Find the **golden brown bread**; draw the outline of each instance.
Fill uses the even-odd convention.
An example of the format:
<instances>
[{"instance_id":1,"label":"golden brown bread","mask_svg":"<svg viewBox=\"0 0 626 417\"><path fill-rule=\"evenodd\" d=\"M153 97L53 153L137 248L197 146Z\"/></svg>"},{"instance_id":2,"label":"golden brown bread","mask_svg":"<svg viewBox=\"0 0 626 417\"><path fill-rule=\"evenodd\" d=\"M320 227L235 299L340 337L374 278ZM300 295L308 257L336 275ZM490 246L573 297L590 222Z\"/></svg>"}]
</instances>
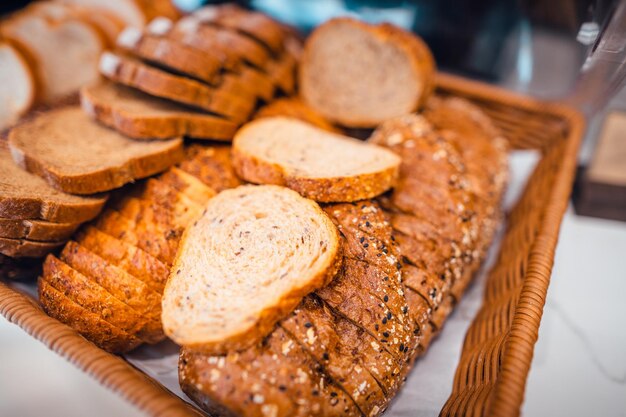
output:
<instances>
[{"instance_id":1,"label":"golden brown bread","mask_svg":"<svg viewBox=\"0 0 626 417\"><path fill-rule=\"evenodd\" d=\"M342 133L339 129L334 126L313 109L305 104L302 100L296 97L289 97L275 100L262 107L255 113L254 118L282 116L292 117L311 124L322 129L335 133Z\"/></svg>"}]
</instances>

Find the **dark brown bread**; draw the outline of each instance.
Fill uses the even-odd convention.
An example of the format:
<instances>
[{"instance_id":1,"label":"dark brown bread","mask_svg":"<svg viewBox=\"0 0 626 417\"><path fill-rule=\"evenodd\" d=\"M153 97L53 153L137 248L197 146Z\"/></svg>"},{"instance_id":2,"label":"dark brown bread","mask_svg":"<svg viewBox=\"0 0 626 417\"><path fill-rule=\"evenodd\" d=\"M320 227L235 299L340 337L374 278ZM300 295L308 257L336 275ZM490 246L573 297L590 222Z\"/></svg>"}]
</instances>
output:
<instances>
[{"instance_id":1,"label":"dark brown bread","mask_svg":"<svg viewBox=\"0 0 626 417\"><path fill-rule=\"evenodd\" d=\"M16 258L39 258L44 256L63 245L64 241L48 242L43 242L24 239L13 239L0 237L0 254Z\"/></svg>"},{"instance_id":2,"label":"dark brown bread","mask_svg":"<svg viewBox=\"0 0 626 417\"><path fill-rule=\"evenodd\" d=\"M173 139L164 141L142 142L134 141L96 123L77 106L69 106L47 112L11 130L9 134L9 144L13 158L21 166L47 180L49 184L68 193L83 194L92 194L117 188L129 182L161 172L183 159L182 139Z\"/></svg>"},{"instance_id":3,"label":"dark brown bread","mask_svg":"<svg viewBox=\"0 0 626 417\"><path fill-rule=\"evenodd\" d=\"M37 241L59 241L67 239L73 234L80 225L80 223L56 223L38 220L25 220L0 218L0 237L15 239L25 239Z\"/></svg>"},{"instance_id":4,"label":"dark brown bread","mask_svg":"<svg viewBox=\"0 0 626 417\"><path fill-rule=\"evenodd\" d=\"M78 223L92 219L99 213L106 200L106 196L83 197L66 194L53 188L41 178L20 168L14 163L8 150L0 145L0 216L5 219L10 219L20 221L24 219L41 220L62 223Z\"/></svg>"}]
</instances>

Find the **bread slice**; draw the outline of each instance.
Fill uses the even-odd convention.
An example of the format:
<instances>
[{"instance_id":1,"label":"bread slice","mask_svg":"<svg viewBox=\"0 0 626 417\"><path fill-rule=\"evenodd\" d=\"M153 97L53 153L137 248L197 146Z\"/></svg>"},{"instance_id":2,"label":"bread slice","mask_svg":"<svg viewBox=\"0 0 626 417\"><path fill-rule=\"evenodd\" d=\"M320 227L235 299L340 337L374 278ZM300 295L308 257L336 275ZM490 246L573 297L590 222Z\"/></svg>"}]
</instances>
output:
<instances>
[{"instance_id":1,"label":"bread slice","mask_svg":"<svg viewBox=\"0 0 626 417\"><path fill-rule=\"evenodd\" d=\"M5 219L11 219L20 221L25 219L34 220L43 220L60 223L80 223L94 218L100 211L106 201L106 196L81 197L64 193L53 188L41 178L20 168L14 163L8 150L0 147L0 216Z\"/></svg>"},{"instance_id":2,"label":"bread slice","mask_svg":"<svg viewBox=\"0 0 626 417\"><path fill-rule=\"evenodd\" d=\"M202 215L184 233L163 297L163 323L166 334L178 344L210 352L223 352L230 348L243 348L259 340L270 332L277 321L292 310L307 293L325 285L333 278L339 267L340 251L338 230L316 204L285 188L273 186L242 186L219 194L208 202Z\"/></svg>"},{"instance_id":3,"label":"bread slice","mask_svg":"<svg viewBox=\"0 0 626 417\"><path fill-rule=\"evenodd\" d=\"M233 142L233 163L238 173L243 179L255 183L284 185L297 191L304 196L322 202L348 202L375 197L392 187L397 179L400 159L389 150L317 128L299 120L283 117L261 118L248 124L237 133Z\"/></svg>"},{"instance_id":4,"label":"bread slice","mask_svg":"<svg viewBox=\"0 0 626 417\"><path fill-rule=\"evenodd\" d=\"M97 14L99 10L103 10L113 14L124 22L126 26L142 27L148 22L141 7L135 0L55 0L58 2L74 5L82 6L91 9Z\"/></svg>"},{"instance_id":5,"label":"bread slice","mask_svg":"<svg viewBox=\"0 0 626 417\"><path fill-rule=\"evenodd\" d=\"M100 62L100 69L102 74L113 81L138 89L151 95L172 100L199 108L213 113L222 115L239 122L246 120L251 113L255 105L255 99L251 97L239 97L226 90L216 89L188 78L171 74L159 69L147 65L135 59L128 57L106 52L102 55Z\"/></svg>"},{"instance_id":6,"label":"bread slice","mask_svg":"<svg viewBox=\"0 0 626 417\"><path fill-rule=\"evenodd\" d=\"M18 43L26 49L36 62L36 75L41 86L41 98L46 102L54 101L74 92L83 85L95 81L98 77L97 60L104 47L103 41L97 30L82 20L68 8L48 7L42 7L37 3L2 23L0 33L5 37Z\"/></svg>"},{"instance_id":7,"label":"bread slice","mask_svg":"<svg viewBox=\"0 0 626 417\"><path fill-rule=\"evenodd\" d=\"M0 218L0 237L15 239L25 239L37 241L58 241L68 239L74 233L81 223L57 223L38 220L28 220Z\"/></svg>"},{"instance_id":8,"label":"bread slice","mask_svg":"<svg viewBox=\"0 0 626 417\"><path fill-rule=\"evenodd\" d=\"M0 254L1 254L11 257L19 258L23 257L32 258L39 258L45 256L57 248L63 245L63 241L42 242L24 239L13 239L0 237Z\"/></svg>"},{"instance_id":9,"label":"bread slice","mask_svg":"<svg viewBox=\"0 0 626 417\"><path fill-rule=\"evenodd\" d=\"M31 68L27 60L24 56L15 46L8 42L4 41L0 41L0 79L4 80L0 85L0 132L15 123L19 118L29 110L34 102L36 93L36 82Z\"/></svg>"},{"instance_id":10,"label":"bread slice","mask_svg":"<svg viewBox=\"0 0 626 417\"><path fill-rule=\"evenodd\" d=\"M229 120L211 115L185 107L169 101L150 96L137 90L108 82L103 82L85 87L81 90L81 103L84 110L100 122L131 138L140 140L155 139L165 139L182 136L188 136L198 139L206 139L231 141L237 128L237 124Z\"/></svg>"},{"instance_id":11,"label":"bread slice","mask_svg":"<svg viewBox=\"0 0 626 417\"><path fill-rule=\"evenodd\" d=\"M183 159L182 139L148 142L131 140L110 129L97 124L77 106L70 106L44 113L12 130L9 135L9 144L13 158L18 165L44 178L53 186L68 193L81 194L92 194L117 188L129 182L161 172Z\"/></svg>"},{"instance_id":12,"label":"bread slice","mask_svg":"<svg viewBox=\"0 0 626 417\"><path fill-rule=\"evenodd\" d=\"M184 194L192 200L200 205L204 206L209 199L213 197L216 193L213 189L209 187L197 178L190 174L176 167L172 167L172 168L160 176L159 180L169 185Z\"/></svg>"},{"instance_id":13,"label":"bread slice","mask_svg":"<svg viewBox=\"0 0 626 417\"><path fill-rule=\"evenodd\" d=\"M90 8L81 6L77 4L75 5L67 3L67 6L72 8L78 15L83 20L99 31L105 42L106 49L110 49L114 47L118 35L124 30L125 24L123 20L113 13L103 8Z\"/></svg>"},{"instance_id":14,"label":"bread slice","mask_svg":"<svg viewBox=\"0 0 626 417\"><path fill-rule=\"evenodd\" d=\"M416 111L432 91L435 67L433 58L424 43L416 36L390 24L372 25L350 18L336 18L318 27L306 41L299 77L301 94L306 102L330 120L349 127L374 127L384 120Z\"/></svg>"},{"instance_id":15,"label":"bread slice","mask_svg":"<svg viewBox=\"0 0 626 417\"><path fill-rule=\"evenodd\" d=\"M88 311L71 300L61 292L57 290L41 277L38 282L38 288L39 300L45 312L50 316L68 325L100 347L110 352L117 353L121 353L129 351L135 348L143 342L139 339L103 320L99 316Z\"/></svg>"},{"instance_id":16,"label":"bread slice","mask_svg":"<svg viewBox=\"0 0 626 417\"><path fill-rule=\"evenodd\" d=\"M329 122L327 120L297 97L288 97L275 100L260 109L255 113L254 118L281 116L294 118L308 123L319 128L335 133L341 133L341 131Z\"/></svg>"}]
</instances>

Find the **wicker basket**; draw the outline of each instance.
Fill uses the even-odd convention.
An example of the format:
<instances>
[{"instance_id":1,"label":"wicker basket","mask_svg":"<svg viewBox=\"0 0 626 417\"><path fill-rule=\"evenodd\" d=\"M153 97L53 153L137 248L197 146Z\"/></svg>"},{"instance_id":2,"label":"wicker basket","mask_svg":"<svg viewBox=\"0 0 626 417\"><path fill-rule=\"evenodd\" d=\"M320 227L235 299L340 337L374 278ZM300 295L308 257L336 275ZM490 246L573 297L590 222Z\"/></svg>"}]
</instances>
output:
<instances>
[{"instance_id":1,"label":"wicker basket","mask_svg":"<svg viewBox=\"0 0 626 417\"><path fill-rule=\"evenodd\" d=\"M577 154L584 125L582 117L572 109L523 97L480 83L442 74L438 76L438 93L463 97L472 101L484 109L504 132L515 149L540 149L542 157L530 179L523 196L509 215L507 228L498 259L487 280L483 304L467 333L451 394L442 411L442 416L514 416L519 414L546 296L562 216L567 206L576 166ZM0 283L0 313L99 381L103 385L117 392L140 409L154 416L195 416L199 412L121 358L103 351L80 336L72 329L45 314L33 299Z\"/></svg>"}]
</instances>

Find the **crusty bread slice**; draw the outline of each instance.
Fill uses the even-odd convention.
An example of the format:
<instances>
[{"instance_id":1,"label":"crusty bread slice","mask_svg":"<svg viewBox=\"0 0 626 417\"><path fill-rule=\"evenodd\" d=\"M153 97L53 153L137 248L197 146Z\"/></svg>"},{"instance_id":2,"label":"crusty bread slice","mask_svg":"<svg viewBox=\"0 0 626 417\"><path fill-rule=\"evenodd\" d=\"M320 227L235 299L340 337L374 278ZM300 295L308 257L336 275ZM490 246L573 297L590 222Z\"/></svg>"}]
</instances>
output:
<instances>
[{"instance_id":1,"label":"crusty bread slice","mask_svg":"<svg viewBox=\"0 0 626 417\"><path fill-rule=\"evenodd\" d=\"M0 254L1 254L11 257L19 258L23 257L32 258L39 258L45 256L57 248L63 245L64 241L43 242L24 239L13 239L0 237Z\"/></svg>"},{"instance_id":2,"label":"crusty bread slice","mask_svg":"<svg viewBox=\"0 0 626 417\"><path fill-rule=\"evenodd\" d=\"M255 97L240 97L227 90L222 90L185 77L175 75L154 67L149 66L136 59L106 52L101 56L100 69L102 74L113 81L138 89L151 95L176 101L218 114L223 115L240 122L246 120L251 113L255 105Z\"/></svg>"},{"instance_id":3,"label":"crusty bread slice","mask_svg":"<svg viewBox=\"0 0 626 417\"><path fill-rule=\"evenodd\" d=\"M58 2L86 7L92 9L97 12L100 9L104 10L113 14L124 21L125 25L136 27L143 27L147 22L145 15L139 4L134 0L55 0Z\"/></svg>"},{"instance_id":4,"label":"crusty bread slice","mask_svg":"<svg viewBox=\"0 0 626 417\"><path fill-rule=\"evenodd\" d=\"M350 202L375 197L392 187L397 179L400 159L390 151L378 146L373 146L351 138L323 130L296 119L281 117L261 118L248 124L237 132L233 142L233 163L237 172L243 179L255 183L284 185L297 191L306 197L322 202Z\"/></svg>"},{"instance_id":5,"label":"crusty bread slice","mask_svg":"<svg viewBox=\"0 0 626 417\"><path fill-rule=\"evenodd\" d=\"M137 90L108 82L104 82L85 87L81 91L81 103L84 110L100 122L115 129L121 133L134 139L165 139L181 136L188 136L198 139L231 140L237 128L237 124L229 120L211 115L185 107L169 101L150 96Z\"/></svg>"},{"instance_id":6,"label":"crusty bread slice","mask_svg":"<svg viewBox=\"0 0 626 417\"><path fill-rule=\"evenodd\" d=\"M160 176L159 180L169 185L184 194L195 202L203 206L211 198L217 193L214 190L206 185L200 180L192 175L176 167L172 167L171 169Z\"/></svg>"},{"instance_id":7,"label":"crusty bread slice","mask_svg":"<svg viewBox=\"0 0 626 417\"><path fill-rule=\"evenodd\" d=\"M427 47L418 37L390 24L372 25L350 18L336 18L318 27L306 41L299 77L301 94L306 102L332 121L351 127L374 127L386 119L414 112L424 102L433 87L434 61Z\"/></svg>"},{"instance_id":8,"label":"crusty bread slice","mask_svg":"<svg viewBox=\"0 0 626 417\"><path fill-rule=\"evenodd\" d=\"M0 28L0 33L7 38L17 42L28 51L35 61L36 65L36 75L41 86L41 97L43 101L48 102L56 100L76 91L82 85L95 81L98 77L98 57L105 47L102 38L96 29L82 20L68 8L48 7L42 7L36 3L4 22Z\"/></svg>"},{"instance_id":9,"label":"crusty bread slice","mask_svg":"<svg viewBox=\"0 0 626 417\"><path fill-rule=\"evenodd\" d=\"M38 220L28 220L0 218L0 237L14 239L25 239L37 241L58 241L68 239L74 233L81 223L57 223Z\"/></svg>"},{"instance_id":10,"label":"crusty bread slice","mask_svg":"<svg viewBox=\"0 0 626 417\"><path fill-rule=\"evenodd\" d=\"M184 233L163 297L163 323L166 334L179 344L210 352L223 352L228 349L246 347L268 334L277 322L294 308L306 294L327 284L334 276L340 265L340 251L338 231L332 222L315 203L286 188L271 186L242 186L221 193L209 201L203 213Z\"/></svg>"},{"instance_id":11,"label":"crusty bread slice","mask_svg":"<svg viewBox=\"0 0 626 417\"><path fill-rule=\"evenodd\" d=\"M53 188L42 179L20 168L14 163L8 150L0 147L0 216L5 219L24 220L22 219L43 220L61 223L77 223L89 220L97 216L106 201L106 196L83 197L66 194Z\"/></svg>"},{"instance_id":12,"label":"crusty bread slice","mask_svg":"<svg viewBox=\"0 0 626 417\"><path fill-rule=\"evenodd\" d=\"M291 117L308 123L319 128L336 133L341 133L341 131L329 122L317 112L307 105L300 99L296 97L288 97L275 100L265 106L262 107L255 113L254 118L258 118L280 116Z\"/></svg>"},{"instance_id":13,"label":"crusty bread slice","mask_svg":"<svg viewBox=\"0 0 626 417\"><path fill-rule=\"evenodd\" d=\"M9 134L9 144L13 158L18 165L44 178L53 186L66 192L78 194L91 194L116 188L136 179L143 178L165 170L183 158L183 139L173 139L165 141L134 141L96 123L77 106L69 106L41 114L37 117L13 129Z\"/></svg>"},{"instance_id":14,"label":"crusty bread slice","mask_svg":"<svg viewBox=\"0 0 626 417\"><path fill-rule=\"evenodd\" d=\"M80 18L98 30L105 41L105 45L106 49L114 48L116 39L125 27L125 22L115 14L103 8L90 8L81 6L77 4L75 5L67 3L67 6L73 8Z\"/></svg>"},{"instance_id":15,"label":"crusty bread slice","mask_svg":"<svg viewBox=\"0 0 626 417\"><path fill-rule=\"evenodd\" d=\"M52 317L68 325L97 345L110 352L119 353L130 351L142 343L140 339L103 320L99 316L88 311L71 300L61 292L57 290L45 280L40 278L38 282L38 288L39 300L45 312Z\"/></svg>"},{"instance_id":16,"label":"crusty bread slice","mask_svg":"<svg viewBox=\"0 0 626 417\"><path fill-rule=\"evenodd\" d=\"M30 109L35 99L36 91L36 84L33 72L27 60L14 45L5 41L0 41L0 79L3 80L0 84L0 132L15 123L18 119Z\"/></svg>"}]
</instances>

